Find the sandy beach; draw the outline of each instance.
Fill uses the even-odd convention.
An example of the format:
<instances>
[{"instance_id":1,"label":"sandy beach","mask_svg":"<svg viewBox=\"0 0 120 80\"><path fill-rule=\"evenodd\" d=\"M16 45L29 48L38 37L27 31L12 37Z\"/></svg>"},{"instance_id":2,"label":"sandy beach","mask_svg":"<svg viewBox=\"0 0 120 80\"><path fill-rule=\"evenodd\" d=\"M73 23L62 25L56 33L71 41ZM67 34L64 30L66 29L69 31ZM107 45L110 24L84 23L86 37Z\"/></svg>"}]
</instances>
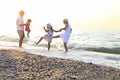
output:
<instances>
[{"instance_id":1,"label":"sandy beach","mask_svg":"<svg viewBox=\"0 0 120 80\"><path fill-rule=\"evenodd\" d=\"M0 50L0 80L120 80L120 69L112 68L113 67L101 66L95 65L91 63L85 63L83 62L66 59L55 58L51 58L39 55L29 53L21 51L11 50L7 50L4 49Z\"/></svg>"}]
</instances>

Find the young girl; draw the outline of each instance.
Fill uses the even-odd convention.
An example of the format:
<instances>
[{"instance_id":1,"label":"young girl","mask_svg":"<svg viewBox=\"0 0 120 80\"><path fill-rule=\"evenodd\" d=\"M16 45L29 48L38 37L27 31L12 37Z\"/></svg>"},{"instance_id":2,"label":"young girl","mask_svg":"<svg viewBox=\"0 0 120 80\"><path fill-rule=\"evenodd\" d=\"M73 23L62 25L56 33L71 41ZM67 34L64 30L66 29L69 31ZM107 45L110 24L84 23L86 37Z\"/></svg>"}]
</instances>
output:
<instances>
[{"instance_id":1,"label":"young girl","mask_svg":"<svg viewBox=\"0 0 120 80\"><path fill-rule=\"evenodd\" d=\"M30 27L31 19L28 19L26 23L25 31L27 31L27 37L29 37L29 33L31 32Z\"/></svg>"},{"instance_id":2,"label":"young girl","mask_svg":"<svg viewBox=\"0 0 120 80\"><path fill-rule=\"evenodd\" d=\"M40 40L45 39L48 43L48 52L50 49L50 45L52 41L53 33L54 32L60 32L55 30L54 30L49 22L47 25L47 29L44 27L43 26L44 30L48 33L47 34L41 37L38 42L35 42L36 46L37 45L42 41Z\"/></svg>"}]
</instances>

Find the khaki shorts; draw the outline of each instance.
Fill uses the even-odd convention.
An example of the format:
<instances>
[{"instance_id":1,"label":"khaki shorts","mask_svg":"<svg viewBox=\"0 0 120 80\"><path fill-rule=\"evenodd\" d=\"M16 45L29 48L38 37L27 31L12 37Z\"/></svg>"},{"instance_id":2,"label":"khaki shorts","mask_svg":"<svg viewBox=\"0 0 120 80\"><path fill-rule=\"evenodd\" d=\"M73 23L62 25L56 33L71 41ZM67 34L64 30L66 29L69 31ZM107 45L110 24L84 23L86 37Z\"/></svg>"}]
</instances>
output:
<instances>
[{"instance_id":1,"label":"khaki shorts","mask_svg":"<svg viewBox=\"0 0 120 80\"><path fill-rule=\"evenodd\" d=\"M17 32L20 38L21 37L25 37L24 32L25 31L18 30Z\"/></svg>"}]
</instances>

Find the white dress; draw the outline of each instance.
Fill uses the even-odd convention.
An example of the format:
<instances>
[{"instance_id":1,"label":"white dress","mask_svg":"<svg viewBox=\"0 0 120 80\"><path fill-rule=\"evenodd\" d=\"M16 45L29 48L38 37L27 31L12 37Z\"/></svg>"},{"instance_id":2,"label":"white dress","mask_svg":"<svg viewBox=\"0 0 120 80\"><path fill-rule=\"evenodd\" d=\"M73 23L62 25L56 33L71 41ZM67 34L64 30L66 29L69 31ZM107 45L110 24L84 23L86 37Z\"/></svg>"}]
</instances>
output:
<instances>
[{"instance_id":1,"label":"white dress","mask_svg":"<svg viewBox=\"0 0 120 80\"><path fill-rule=\"evenodd\" d=\"M68 26L63 34L60 35L60 36L63 40L64 43L67 43L69 40L71 33L71 26L69 24Z\"/></svg>"},{"instance_id":2,"label":"white dress","mask_svg":"<svg viewBox=\"0 0 120 80\"><path fill-rule=\"evenodd\" d=\"M42 36L42 38L49 42L52 42L53 32L52 30L48 28L48 33L46 35Z\"/></svg>"}]
</instances>

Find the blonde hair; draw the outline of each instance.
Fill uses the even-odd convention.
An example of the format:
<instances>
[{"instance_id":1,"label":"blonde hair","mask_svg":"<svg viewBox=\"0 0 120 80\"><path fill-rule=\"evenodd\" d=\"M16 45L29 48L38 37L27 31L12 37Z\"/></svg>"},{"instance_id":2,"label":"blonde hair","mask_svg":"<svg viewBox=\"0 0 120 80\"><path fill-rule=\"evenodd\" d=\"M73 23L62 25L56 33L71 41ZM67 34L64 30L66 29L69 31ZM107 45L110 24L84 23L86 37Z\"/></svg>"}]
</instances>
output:
<instances>
[{"instance_id":1,"label":"blonde hair","mask_svg":"<svg viewBox=\"0 0 120 80\"><path fill-rule=\"evenodd\" d=\"M19 14L24 13L25 13L24 10L20 10L19 13Z\"/></svg>"}]
</instances>

